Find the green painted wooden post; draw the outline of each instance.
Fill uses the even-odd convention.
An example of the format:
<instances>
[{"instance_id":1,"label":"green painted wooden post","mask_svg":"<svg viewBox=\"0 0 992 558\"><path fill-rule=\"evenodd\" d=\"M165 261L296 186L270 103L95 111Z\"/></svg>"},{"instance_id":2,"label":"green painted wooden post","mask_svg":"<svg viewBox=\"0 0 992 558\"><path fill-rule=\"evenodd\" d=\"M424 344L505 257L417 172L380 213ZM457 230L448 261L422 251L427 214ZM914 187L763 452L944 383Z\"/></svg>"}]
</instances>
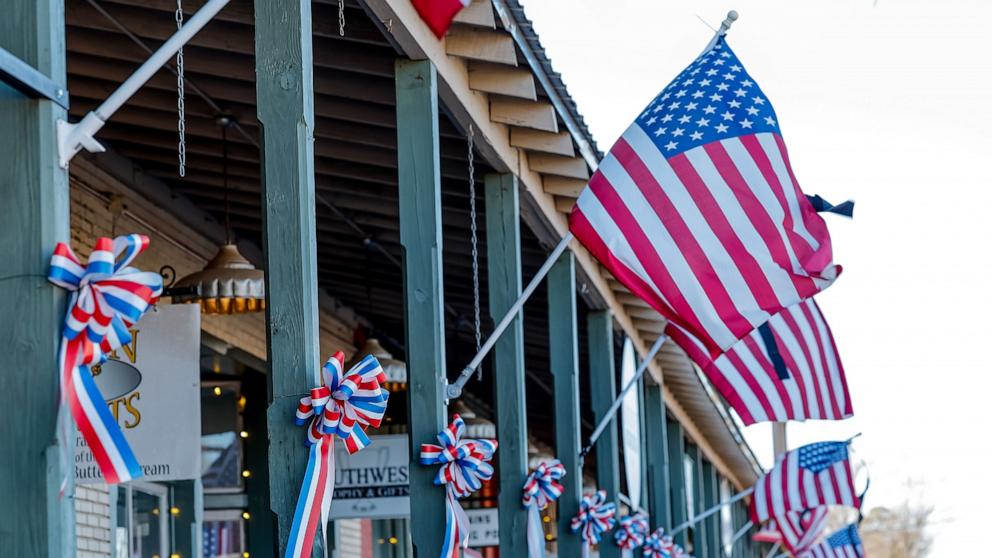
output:
<instances>
[{"instance_id":1,"label":"green painted wooden post","mask_svg":"<svg viewBox=\"0 0 992 558\"><path fill-rule=\"evenodd\" d=\"M496 417L499 448L497 455L500 488L498 496L499 520L499 549L502 556L525 556L527 552L526 527L527 511L520 505L521 489L528 473L528 451L522 311L494 347L493 358L496 401ZM498 322L517 299L522 289L521 260L521 243L518 182L513 174L492 174L485 177L489 299L490 314L494 322Z\"/></svg>"},{"instance_id":2,"label":"green painted wooden post","mask_svg":"<svg viewBox=\"0 0 992 558\"><path fill-rule=\"evenodd\" d=\"M608 411L618 393L616 383L614 345L613 316L609 311L589 312L587 319L590 385L590 394L593 418L598 422ZM615 415L595 445L596 457L596 476L598 488L606 491L609 497L619 505L620 477L618 422ZM600 546L600 557L605 558L620 557L620 551L616 545L607 542Z\"/></svg>"},{"instance_id":3,"label":"green painted wooden post","mask_svg":"<svg viewBox=\"0 0 992 558\"><path fill-rule=\"evenodd\" d=\"M710 508L719 502L718 489L718 480L716 476L716 470L712 463L704 458L701 459L702 469L702 487L704 495L702 511ZM715 556L719 552L720 546L720 522L721 514L717 513L704 520L707 545L710 550L711 554Z\"/></svg>"},{"instance_id":4,"label":"green painted wooden post","mask_svg":"<svg viewBox=\"0 0 992 558\"><path fill-rule=\"evenodd\" d=\"M7 504L0 509L0 552L7 556L60 558L75 555L73 498L59 496L61 481L69 474L68 495L73 492L71 472L75 430L67 411L60 426L52 405L59 400L57 357L65 309L65 291L46 282L49 260L57 242L69 242L69 202L67 174L58 164L56 121L67 114L51 101L30 99L0 83L0 119L6 131L0 135L0 190L4 197L0 209L0 277L0 315L10 319L0 320L0 335L4 348L0 357L0 460L0 500ZM64 2L60 0L10 0L4 3L4 16L0 21L0 46L57 82L66 84ZM68 433L67 456L60 456L60 432Z\"/></svg>"},{"instance_id":5,"label":"green painted wooden post","mask_svg":"<svg viewBox=\"0 0 992 558\"><path fill-rule=\"evenodd\" d=\"M436 441L436 436L446 423L444 392L446 383L441 204L440 197L439 121L436 70L430 61L399 60L396 64L397 132L399 191L400 236L403 252L405 320L409 393L409 406L410 464L411 535L415 558L433 558L439 555L445 526L445 490L432 484L437 468L418 465L420 444Z\"/></svg>"},{"instance_id":6,"label":"green painted wooden post","mask_svg":"<svg viewBox=\"0 0 992 558\"><path fill-rule=\"evenodd\" d=\"M582 493L582 469L579 462L581 427L579 419L579 396L577 311L574 254L567 250L554 265L549 273L547 281L549 321L549 347L550 363L554 384L556 455L566 468L567 474L563 481L564 491L558 502L558 556L581 556L581 541L579 536L571 532L569 525L571 519L577 512Z\"/></svg>"},{"instance_id":7,"label":"green painted wooden post","mask_svg":"<svg viewBox=\"0 0 992 558\"><path fill-rule=\"evenodd\" d=\"M644 386L645 444L647 486L648 490L647 507L650 513L650 522L653 530L659 527L670 527L672 523L668 445L668 434L666 426L666 411L662 387L648 380Z\"/></svg>"},{"instance_id":8,"label":"green painted wooden post","mask_svg":"<svg viewBox=\"0 0 992 558\"><path fill-rule=\"evenodd\" d=\"M669 484L671 491L671 518L669 526L671 528L688 520L689 514L685 489L684 455L685 451L685 441L682 428L679 422L666 414L669 469ZM681 545L685 546L686 536L686 530L675 535L675 541Z\"/></svg>"},{"instance_id":9,"label":"green painted wooden post","mask_svg":"<svg viewBox=\"0 0 992 558\"><path fill-rule=\"evenodd\" d=\"M267 449L267 419L265 410L268 406L266 376L258 372L251 371L243 375L241 394L245 397L246 404L243 416L243 426L248 435L244 442L245 455L244 468L252 473L245 481L247 497L247 511L255 520L248 521L246 527L248 548L250 556L265 556L273 552L275 545L274 523L268 519L270 514L269 481L269 471Z\"/></svg>"},{"instance_id":10,"label":"green painted wooden post","mask_svg":"<svg viewBox=\"0 0 992 558\"><path fill-rule=\"evenodd\" d=\"M300 429L294 426L292 418L300 396L319 383L319 365L313 135L313 106L311 12L310 0L255 0L255 37L257 112L262 132L262 190L266 291L266 302L269 396L268 420L270 505L277 524L278 554L283 556L308 456ZM272 518L258 517L252 521L272 521Z\"/></svg>"}]
</instances>

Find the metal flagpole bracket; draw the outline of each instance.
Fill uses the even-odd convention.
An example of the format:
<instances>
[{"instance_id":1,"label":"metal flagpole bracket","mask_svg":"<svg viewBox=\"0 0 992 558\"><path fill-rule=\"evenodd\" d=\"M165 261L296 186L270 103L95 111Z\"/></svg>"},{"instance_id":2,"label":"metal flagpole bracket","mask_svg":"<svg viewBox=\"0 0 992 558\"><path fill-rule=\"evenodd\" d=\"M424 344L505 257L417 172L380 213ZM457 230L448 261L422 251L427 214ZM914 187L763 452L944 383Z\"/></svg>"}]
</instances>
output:
<instances>
[{"instance_id":1,"label":"metal flagpole bracket","mask_svg":"<svg viewBox=\"0 0 992 558\"><path fill-rule=\"evenodd\" d=\"M0 80L28 97L48 99L68 111L69 105L69 96L65 87L55 82L48 77L5 49L0 48Z\"/></svg>"},{"instance_id":2,"label":"metal flagpole bracket","mask_svg":"<svg viewBox=\"0 0 992 558\"><path fill-rule=\"evenodd\" d=\"M726 35L735 21L740 17L736 10L729 11L725 20L721 24L719 28L710 42L704 50L702 54L704 55L713 49L720 37Z\"/></svg>"},{"instance_id":3,"label":"metal flagpole bracket","mask_svg":"<svg viewBox=\"0 0 992 558\"><path fill-rule=\"evenodd\" d=\"M78 123L69 123L60 119L57 125L59 163L62 168L67 168L70 160L80 151L84 149L90 152L102 152L106 150L94 137L116 111L122 106L198 32L231 0L209 0L150 57L97 108L89 113Z\"/></svg>"}]
</instances>

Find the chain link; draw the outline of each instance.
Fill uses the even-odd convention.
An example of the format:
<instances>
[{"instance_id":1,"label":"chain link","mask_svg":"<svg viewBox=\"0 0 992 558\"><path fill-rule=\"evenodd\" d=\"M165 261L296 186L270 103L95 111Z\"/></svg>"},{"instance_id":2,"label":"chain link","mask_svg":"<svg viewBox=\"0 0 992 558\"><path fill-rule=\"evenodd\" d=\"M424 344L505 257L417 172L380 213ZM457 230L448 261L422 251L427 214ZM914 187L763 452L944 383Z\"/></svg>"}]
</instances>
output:
<instances>
[{"instance_id":1,"label":"chain link","mask_svg":"<svg viewBox=\"0 0 992 558\"><path fill-rule=\"evenodd\" d=\"M470 124L467 137L468 150L467 155L470 204L470 213L471 243L474 319L476 350L477 354L481 348L481 321L480 298L478 248L477 219L474 156L474 127ZM482 368L480 364L477 374L477 379L482 380Z\"/></svg>"},{"instance_id":2,"label":"chain link","mask_svg":"<svg viewBox=\"0 0 992 558\"><path fill-rule=\"evenodd\" d=\"M341 37L345 37L345 0L338 0L338 12L339 34Z\"/></svg>"},{"instance_id":3,"label":"chain link","mask_svg":"<svg viewBox=\"0 0 992 558\"><path fill-rule=\"evenodd\" d=\"M184 57L183 48L179 47L176 57L177 94L178 132L178 149L179 177L185 177L186 155L185 128L185 101L184 92L185 88L184 77ZM177 8L175 14L175 19L177 26L177 30L182 28L184 18L182 4L182 0L177 0Z\"/></svg>"}]
</instances>

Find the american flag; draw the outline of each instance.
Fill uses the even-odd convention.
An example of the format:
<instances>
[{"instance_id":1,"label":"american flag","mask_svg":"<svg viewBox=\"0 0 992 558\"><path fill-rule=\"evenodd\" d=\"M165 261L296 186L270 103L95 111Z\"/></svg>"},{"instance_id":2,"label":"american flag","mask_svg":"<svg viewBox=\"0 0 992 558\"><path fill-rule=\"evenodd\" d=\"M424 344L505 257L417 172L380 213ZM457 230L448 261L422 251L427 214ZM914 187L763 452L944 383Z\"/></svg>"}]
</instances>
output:
<instances>
[{"instance_id":1,"label":"american flag","mask_svg":"<svg viewBox=\"0 0 992 558\"><path fill-rule=\"evenodd\" d=\"M712 359L701 342L673 324L667 327L667 334L687 351L688 356L694 360L721 394L735 410L746 426L759 422L817 419L824 420L840 420L853 416L853 411L843 367L829 327L818 306L811 298L780 312L716 359Z\"/></svg>"},{"instance_id":2,"label":"american flag","mask_svg":"<svg viewBox=\"0 0 992 558\"><path fill-rule=\"evenodd\" d=\"M796 556L812 547L819 539L826 525L829 508L824 505L810 510L789 512L782 516L768 521L762 529L752 537L755 541L760 542L778 543L792 555Z\"/></svg>"},{"instance_id":3,"label":"american flag","mask_svg":"<svg viewBox=\"0 0 992 558\"><path fill-rule=\"evenodd\" d=\"M798 558L864 558L864 550L856 525L851 524L830 536L823 542L798 555Z\"/></svg>"},{"instance_id":4,"label":"american flag","mask_svg":"<svg viewBox=\"0 0 992 558\"><path fill-rule=\"evenodd\" d=\"M793 174L776 115L769 101L722 37L711 50L698 58L655 98L615 144L579 198L570 217L570 229L578 240L625 286L673 322L700 340L714 357L727 350L775 314L821 291L834 281L841 269L832 263L832 251L827 226L801 191Z\"/></svg>"},{"instance_id":5,"label":"american flag","mask_svg":"<svg viewBox=\"0 0 992 558\"><path fill-rule=\"evenodd\" d=\"M203 558L210 558L221 557L226 558L240 557L244 550L242 541L240 520L224 520L214 521L208 520L203 523Z\"/></svg>"},{"instance_id":6,"label":"american flag","mask_svg":"<svg viewBox=\"0 0 992 558\"><path fill-rule=\"evenodd\" d=\"M471 3L471 0L411 0L413 6L423 20L435 35L440 39L445 35L453 20L460 11Z\"/></svg>"},{"instance_id":7,"label":"american flag","mask_svg":"<svg viewBox=\"0 0 992 558\"><path fill-rule=\"evenodd\" d=\"M757 524L782 516L791 511L803 511L822 506L839 505L860 508L860 500L855 490L853 476L849 460L848 442L821 442L803 446L786 453L778 465L760 478L755 485L750 505L751 518Z\"/></svg>"}]
</instances>

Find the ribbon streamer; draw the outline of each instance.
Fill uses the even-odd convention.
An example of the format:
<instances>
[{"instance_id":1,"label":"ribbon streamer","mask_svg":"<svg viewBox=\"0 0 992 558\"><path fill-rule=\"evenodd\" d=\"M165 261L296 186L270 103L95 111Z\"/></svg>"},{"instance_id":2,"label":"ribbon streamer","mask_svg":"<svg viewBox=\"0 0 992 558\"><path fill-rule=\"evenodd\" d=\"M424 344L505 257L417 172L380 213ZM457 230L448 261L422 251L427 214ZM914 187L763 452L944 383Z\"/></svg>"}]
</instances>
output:
<instances>
[{"instance_id":1,"label":"ribbon streamer","mask_svg":"<svg viewBox=\"0 0 992 558\"><path fill-rule=\"evenodd\" d=\"M620 549L623 557L628 558L633 557L633 551L644 544L649 531L647 516L639 512L632 515L628 515L619 520L616 531L614 533L614 541Z\"/></svg>"},{"instance_id":2,"label":"ribbon streamer","mask_svg":"<svg viewBox=\"0 0 992 558\"><path fill-rule=\"evenodd\" d=\"M62 405L68 405L78 428L91 451L107 483L116 484L141 477L143 473L135 456L95 382L90 368L105 361L109 353L131 342L130 329L162 294L162 280L158 274L139 270L128 265L149 246L148 236L134 234L113 239L102 237L98 239L85 267L67 244L58 242L50 262L48 281L71 292L60 344L58 362Z\"/></svg>"},{"instance_id":3,"label":"ribbon streamer","mask_svg":"<svg viewBox=\"0 0 992 558\"><path fill-rule=\"evenodd\" d=\"M461 439L466 425L459 415L454 414L450 425L441 431L437 437L440 445L422 443L420 461L422 465L441 465L433 484L446 487L446 527L442 547L441 558L458 558L468 542L469 522L467 516L458 502L458 498L463 498L480 489L483 482L492 478L494 470L490 462L498 446L496 440L480 439Z\"/></svg>"},{"instance_id":4,"label":"ribbon streamer","mask_svg":"<svg viewBox=\"0 0 992 558\"><path fill-rule=\"evenodd\" d=\"M530 474L523 487L522 503L528 512L527 532L528 552L528 558L545 558L545 543L540 513L560 497L563 492L564 488L558 481L566 475L566 470L559 460L542 461Z\"/></svg>"},{"instance_id":5,"label":"ribbon streamer","mask_svg":"<svg viewBox=\"0 0 992 558\"><path fill-rule=\"evenodd\" d=\"M285 554L285 558L310 558L317 526L321 526L325 541L334 484L334 436L342 439L350 455L367 447L370 442L363 428L369 427L376 428L381 424L386 408L389 394L382 386L386 381L386 376L375 356L369 355L344 373L344 354L339 351L329 358L322 368L322 385L311 390L309 395L301 398L295 417L295 424L300 427L308 423L306 445L309 449L309 459L296 507Z\"/></svg>"},{"instance_id":6,"label":"ribbon streamer","mask_svg":"<svg viewBox=\"0 0 992 558\"><path fill-rule=\"evenodd\" d=\"M588 558L591 546L600 542L603 534L613 528L615 523L616 505L607 501L606 491L600 490L593 494L585 494L580 502L578 514L571 521L571 531L580 533L583 541L582 550L582 558Z\"/></svg>"}]
</instances>

